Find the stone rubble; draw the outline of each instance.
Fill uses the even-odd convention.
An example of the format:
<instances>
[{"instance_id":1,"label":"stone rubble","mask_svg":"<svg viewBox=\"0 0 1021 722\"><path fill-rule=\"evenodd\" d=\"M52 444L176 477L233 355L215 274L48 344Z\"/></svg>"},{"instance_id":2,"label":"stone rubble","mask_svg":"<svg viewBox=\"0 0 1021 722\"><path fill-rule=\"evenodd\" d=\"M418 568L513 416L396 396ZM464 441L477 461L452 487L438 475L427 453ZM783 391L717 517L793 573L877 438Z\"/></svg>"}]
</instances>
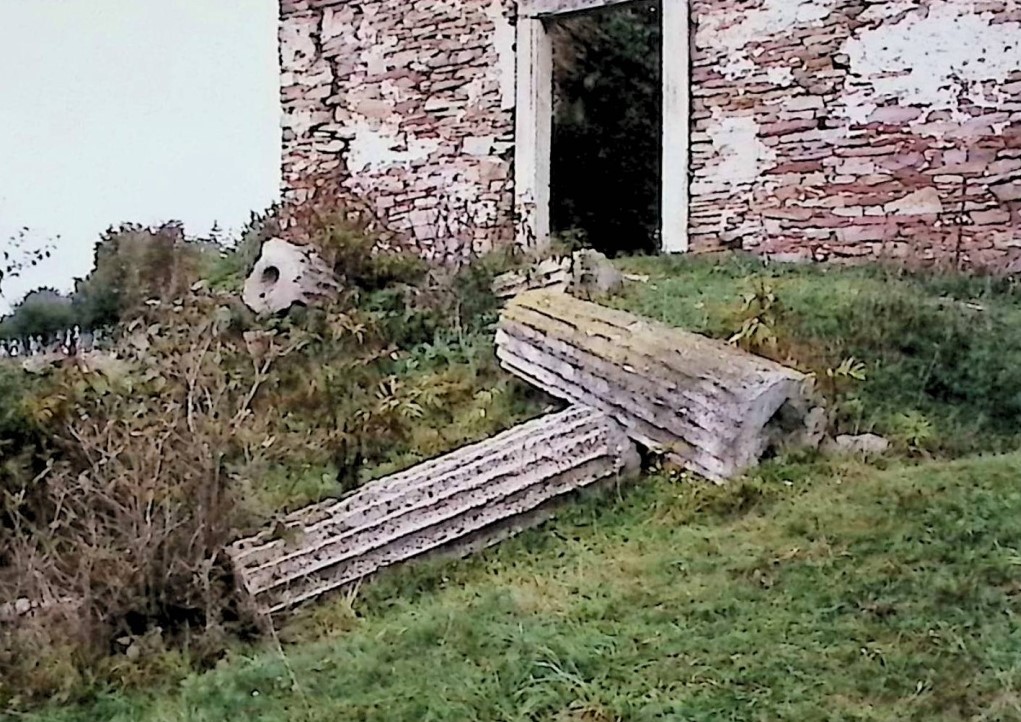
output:
<instances>
[{"instance_id":1,"label":"stone rubble","mask_svg":"<svg viewBox=\"0 0 1021 722\"><path fill-rule=\"evenodd\" d=\"M857 436L845 435L838 436L834 439L828 439L821 445L821 451L825 454L832 456L839 456L843 455L868 457L881 456L887 453L891 446L890 441L875 434L865 434Z\"/></svg>"},{"instance_id":2,"label":"stone rubble","mask_svg":"<svg viewBox=\"0 0 1021 722\"><path fill-rule=\"evenodd\" d=\"M569 293L584 300L595 300L618 292L624 287L625 276L616 269L604 254L590 249L584 249L568 256L547 258L518 270L507 272L494 279L493 291L498 299L508 299L530 290L543 290Z\"/></svg>"}]
</instances>

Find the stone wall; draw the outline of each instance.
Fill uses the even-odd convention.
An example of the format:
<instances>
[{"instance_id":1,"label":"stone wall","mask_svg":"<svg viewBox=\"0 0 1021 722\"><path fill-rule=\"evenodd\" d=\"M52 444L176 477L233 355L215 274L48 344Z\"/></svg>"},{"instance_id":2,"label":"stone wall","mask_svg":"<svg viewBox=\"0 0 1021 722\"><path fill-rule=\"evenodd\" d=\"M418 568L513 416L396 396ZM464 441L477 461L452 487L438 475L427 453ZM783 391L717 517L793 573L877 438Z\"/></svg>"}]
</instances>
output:
<instances>
[{"instance_id":1,"label":"stone wall","mask_svg":"<svg viewBox=\"0 0 1021 722\"><path fill-rule=\"evenodd\" d=\"M1003 267L1014 262L1021 238L1021 4L1007 0L692 0L694 23L691 241L695 250L734 245L766 254L818 259L878 256L924 260L959 256L965 262Z\"/></svg>"},{"instance_id":2,"label":"stone wall","mask_svg":"<svg viewBox=\"0 0 1021 722\"><path fill-rule=\"evenodd\" d=\"M280 34L283 119L283 171L285 198L300 198L311 179L336 178L347 190L368 200L387 228L407 235L427 258L442 260L508 240L511 236L514 78L514 0L280 0Z\"/></svg>"},{"instance_id":3,"label":"stone wall","mask_svg":"<svg viewBox=\"0 0 1021 722\"><path fill-rule=\"evenodd\" d=\"M819 259L889 257L919 261L957 257L974 265L1021 266L1021 37L1021 4L1014 0L690 0L692 25L691 249L738 247L773 256ZM405 234L430 258L445 259L507 241L513 236L514 44L515 0L280 0L285 192L294 198L312 174L333 173L345 188L368 199L388 227ZM587 7L591 0L563 0Z\"/></svg>"}]
</instances>

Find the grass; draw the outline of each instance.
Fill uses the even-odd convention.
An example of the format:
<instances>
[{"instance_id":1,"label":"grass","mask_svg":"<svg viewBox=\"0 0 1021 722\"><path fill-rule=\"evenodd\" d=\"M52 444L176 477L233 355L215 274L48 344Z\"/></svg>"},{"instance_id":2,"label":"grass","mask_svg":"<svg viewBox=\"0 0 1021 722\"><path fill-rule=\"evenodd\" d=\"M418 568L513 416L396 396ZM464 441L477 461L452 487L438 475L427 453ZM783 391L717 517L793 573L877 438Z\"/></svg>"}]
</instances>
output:
<instances>
[{"instance_id":1,"label":"grass","mask_svg":"<svg viewBox=\"0 0 1021 722\"><path fill-rule=\"evenodd\" d=\"M467 562L413 566L384 576L350 599L331 599L281 628L278 641L238 646L217 668L143 691L107 690L85 706L51 707L24 717L37 722L225 720L567 720L1021 720L1021 451L1021 336L1021 294L1008 282L935 275L910 276L880 269L764 266L753 259L637 259L623 262L625 270L651 277L612 303L666 322L726 339L754 315L777 344L764 350L821 376L851 356L864 363L864 380L831 381L841 431L875 430L892 435L900 453L871 465L852 459L787 458L770 461L750 478L719 488L654 474L615 495L581 501L552 523ZM492 370L488 341L430 343L412 352L398 373L427 389L454 385L456 402L434 416L391 461L396 468L534 413L537 405ZM329 474L314 469L282 476L267 491L318 497ZM743 295L777 300L743 307Z\"/></svg>"},{"instance_id":2,"label":"grass","mask_svg":"<svg viewBox=\"0 0 1021 722\"><path fill-rule=\"evenodd\" d=\"M757 350L816 374L825 385L828 373L852 357L863 364L864 384L844 384L834 401L839 431L849 433L877 431L898 441L903 449L957 457L981 451L1010 451L1021 442L1021 340L1021 289L1009 279L970 278L955 274L909 274L875 266L859 267L765 265L754 258L636 258L624 264L627 271L649 275L649 283L639 284L614 303L620 307L668 323L722 338L733 336L750 317L762 321L778 348ZM754 295L751 309L742 309L741 298ZM761 302L766 293L775 296L775 302Z\"/></svg>"},{"instance_id":3,"label":"grass","mask_svg":"<svg viewBox=\"0 0 1021 722\"><path fill-rule=\"evenodd\" d=\"M528 534L477 560L398 573L374 586L352 606L336 600L292 626L285 658L266 650L232 658L215 671L190 678L178 689L158 696L105 697L89 708L41 713L34 720L388 720L888 720L1021 720L1021 597L1021 455L876 470L851 463L766 467L759 478L721 490L653 477L616 500L583 503L548 529Z\"/></svg>"}]
</instances>

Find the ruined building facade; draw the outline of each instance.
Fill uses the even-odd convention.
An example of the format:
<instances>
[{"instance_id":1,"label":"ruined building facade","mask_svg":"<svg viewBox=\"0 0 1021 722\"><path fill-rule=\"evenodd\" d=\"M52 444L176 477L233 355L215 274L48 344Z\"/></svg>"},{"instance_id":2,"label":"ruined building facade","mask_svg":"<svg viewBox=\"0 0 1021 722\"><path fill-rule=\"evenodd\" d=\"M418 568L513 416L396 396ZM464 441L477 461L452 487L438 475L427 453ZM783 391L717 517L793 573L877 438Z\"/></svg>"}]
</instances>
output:
<instances>
[{"instance_id":1,"label":"ruined building facade","mask_svg":"<svg viewBox=\"0 0 1021 722\"><path fill-rule=\"evenodd\" d=\"M666 205L682 209L684 242L670 249L700 251L727 247L792 258L894 257L921 260L956 257L974 264L1007 267L1021 254L1021 4L1015 0L663 0L664 4L685 3L686 39L665 34L664 64L678 63L678 48L691 50L682 65L689 80L684 101L684 133L671 135L664 159L683 168L684 186ZM521 149L521 89L522 7L548 4L587 9L617 0L281 0L284 194L300 196L310 177L332 174L338 183L366 198L387 226L404 234L428 257L441 259L511 241L538 242L522 231L522 195L515 192L515 168L533 162L534 148Z\"/></svg>"}]
</instances>

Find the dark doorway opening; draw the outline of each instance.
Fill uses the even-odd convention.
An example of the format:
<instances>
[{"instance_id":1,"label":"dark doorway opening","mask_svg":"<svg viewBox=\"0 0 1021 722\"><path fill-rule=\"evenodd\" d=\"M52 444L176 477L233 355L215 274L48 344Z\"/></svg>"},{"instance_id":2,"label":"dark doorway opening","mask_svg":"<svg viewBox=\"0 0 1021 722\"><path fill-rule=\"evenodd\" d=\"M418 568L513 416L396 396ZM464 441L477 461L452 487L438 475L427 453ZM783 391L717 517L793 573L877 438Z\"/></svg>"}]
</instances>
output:
<instances>
[{"instance_id":1,"label":"dark doorway opening","mask_svg":"<svg viewBox=\"0 0 1021 722\"><path fill-rule=\"evenodd\" d=\"M661 0L637 0L633 3L557 19L551 26L554 66L554 113L551 158L551 223L554 237L571 245L592 247L611 256L659 252L662 184L662 29Z\"/></svg>"}]
</instances>

